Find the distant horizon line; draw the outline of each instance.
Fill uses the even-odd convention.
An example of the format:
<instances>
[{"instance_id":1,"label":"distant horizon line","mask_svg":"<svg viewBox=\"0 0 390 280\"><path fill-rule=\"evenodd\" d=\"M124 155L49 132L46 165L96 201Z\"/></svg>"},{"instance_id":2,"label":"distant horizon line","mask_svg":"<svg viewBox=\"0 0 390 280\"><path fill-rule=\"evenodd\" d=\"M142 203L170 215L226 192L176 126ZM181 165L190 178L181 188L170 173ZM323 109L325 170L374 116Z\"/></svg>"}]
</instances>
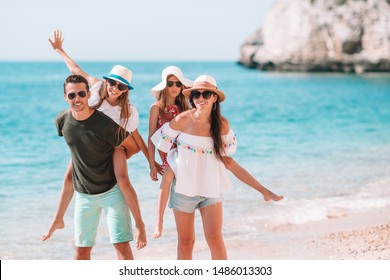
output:
<instances>
[{"instance_id":1,"label":"distant horizon line","mask_svg":"<svg viewBox=\"0 0 390 280\"><path fill-rule=\"evenodd\" d=\"M130 59L114 59L106 60L108 59L96 60L92 60L88 59L86 60L78 59L78 63L80 62L82 63L87 62L85 63L102 62L116 62L120 61L127 62L149 62L153 63L160 62L164 63L167 62L232 62L236 63L240 61L239 60L221 59L209 60L211 59L198 59L194 60L186 59L181 60L175 59L169 60L171 59L157 59L155 60L151 59L147 59L143 60L137 59L132 60ZM33 63L35 62L40 63L44 62L45 63L65 63L61 60L44 60L46 59L39 60L35 59L11 60L1 60L0 58L0 63L18 63L29 62Z\"/></svg>"}]
</instances>

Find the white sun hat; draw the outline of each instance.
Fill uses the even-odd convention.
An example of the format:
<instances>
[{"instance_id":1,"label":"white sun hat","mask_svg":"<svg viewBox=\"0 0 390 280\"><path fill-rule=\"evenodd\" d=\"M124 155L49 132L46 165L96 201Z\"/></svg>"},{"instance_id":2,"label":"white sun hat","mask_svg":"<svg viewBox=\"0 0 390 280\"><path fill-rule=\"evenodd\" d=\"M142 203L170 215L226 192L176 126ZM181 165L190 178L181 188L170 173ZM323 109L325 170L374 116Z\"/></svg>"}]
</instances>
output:
<instances>
[{"instance_id":1,"label":"white sun hat","mask_svg":"<svg viewBox=\"0 0 390 280\"><path fill-rule=\"evenodd\" d=\"M131 85L130 83L132 78L132 71L123 66L119 65L115 65L107 76L103 76L104 79L111 79L119 82L124 84L128 86L130 90L133 90L134 89Z\"/></svg>"},{"instance_id":2,"label":"white sun hat","mask_svg":"<svg viewBox=\"0 0 390 280\"><path fill-rule=\"evenodd\" d=\"M157 100L159 97L159 93L160 95L161 90L165 89L167 81L167 79L169 75L173 75L186 87L191 87L193 83L194 82L190 80L186 78L185 78L180 68L175 66L170 66L163 69L161 77L161 82L155 86L150 90L150 92Z\"/></svg>"},{"instance_id":3,"label":"white sun hat","mask_svg":"<svg viewBox=\"0 0 390 280\"><path fill-rule=\"evenodd\" d=\"M208 90L212 91L216 94L217 94L219 98L219 102L221 102L225 100L225 94L221 91L217 89L217 85L216 81L213 77L206 75L202 75L198 77L197 77L194 82L192 88L183 90L183 94L188 97L190 97L191 91L194 90Z\"/></svg>"}]
</instances>

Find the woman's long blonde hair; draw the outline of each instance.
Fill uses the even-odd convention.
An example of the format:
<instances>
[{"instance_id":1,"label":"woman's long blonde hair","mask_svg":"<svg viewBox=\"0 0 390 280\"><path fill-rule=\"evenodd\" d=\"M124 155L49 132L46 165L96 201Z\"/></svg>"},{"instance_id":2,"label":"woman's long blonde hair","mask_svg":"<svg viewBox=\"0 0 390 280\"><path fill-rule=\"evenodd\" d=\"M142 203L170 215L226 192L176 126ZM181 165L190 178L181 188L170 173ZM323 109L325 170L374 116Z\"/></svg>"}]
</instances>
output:
<instances>
[{"instance_id":1,"label":"woman's long blonde hair","mask_svg":"<svg viewBox=\"0 0 390 280\"><path fill-rule=\"evenodd\" d=\"M121 138L124 139L126 138L126 128L128 121L131 116L130 104L129 93L130 91L128 87L127 90L118 97L118 104L121 108L120 121L120 127L118 127L117 133L120 134ZM98 109L101 105L103 101L109 97L109 95L107 89L107 80L105 80L102 86L99 91L100 99L99 103L94 108Z\"/></svg>"}]
</instances>

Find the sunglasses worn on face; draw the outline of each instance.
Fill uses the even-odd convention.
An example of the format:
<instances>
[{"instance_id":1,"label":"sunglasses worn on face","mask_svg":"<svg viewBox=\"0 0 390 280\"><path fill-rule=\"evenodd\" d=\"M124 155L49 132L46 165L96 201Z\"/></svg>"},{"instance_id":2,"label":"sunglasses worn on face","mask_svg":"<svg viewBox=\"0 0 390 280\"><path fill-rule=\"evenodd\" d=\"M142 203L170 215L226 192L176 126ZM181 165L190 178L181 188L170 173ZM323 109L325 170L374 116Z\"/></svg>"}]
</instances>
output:
<instances>
[{"instance_id":1,"label":"sunglasses worn on face","mask_svg":"<svg viewBox=\"0 0 390 280\"><path fill-rule=\"evenodd\" d=\"M175 82L171 81L168 81L167 84L168 87L172 87L175 83L176 87L181 87L182 85L183 84L179 81Z\"/></svg>"},{"instance_id":2,"label":"sunglasses worn on face","mask_svg":"<svg viewBox=\"0 0 390 280\"><path fill-rule=\"evenodd\" d=\"M211 97L214 93L213 91L207 91L209 90L201 92L196 90L192 90L191 93L190 97L193 99L197 99L201 96L205 99L210 99Z\"/></svg>"},{"instance_id":3,"label":"sunglasses worn on face","mask_svg":"<svg viewBox=\"0 0 390 280\"><path fill-rule=\"evenodd\" d=\"M72 100L76 98L76 93L72 92L70 93L68 93L67 96L69 100ZM78 96L82 98L86 97L87 94L86 91L81 91L77 93Z\"/></svg>"},{"instance_id":4,"label":"sunglasses worn on face","mask_svg":"<svg viewBox=\"0 0 390 280\"><path fill-rule=\"evenodd\" d=\"M110 79L106 79L110 86L116 86L118 90L123 91L127 89L128 88L127 85L125 85L114 80Z\"/></svg>"}]
</instances>

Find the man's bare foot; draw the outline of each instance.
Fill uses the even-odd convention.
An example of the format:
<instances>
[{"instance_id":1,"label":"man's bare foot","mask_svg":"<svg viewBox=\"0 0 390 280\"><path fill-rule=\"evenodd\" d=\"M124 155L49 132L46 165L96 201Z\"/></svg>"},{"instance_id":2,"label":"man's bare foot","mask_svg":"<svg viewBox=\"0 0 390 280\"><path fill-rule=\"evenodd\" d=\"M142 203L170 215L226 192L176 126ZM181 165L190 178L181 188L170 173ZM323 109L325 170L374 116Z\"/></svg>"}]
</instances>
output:
<instances>
[{"instance_id":1,"label":"man's bare foot","mask_svg":"<svg viewBox=\"0 0 390 280\"><path fill-rule=\"evenodd\" d=\"M277 195L272 192L268 190L267 191L264 195L263 193L263 196L265 201L271 201L269 200L277 201L281 200L285 197Z\"/></svg>"},{"instance_id":2,"label":"man's bare foot","mask_svg":"<svg viewBox=\"0 0 390 280\"><path fill-rule=\"evenodd\" d=\"M145 227L140 228L136 227L136 249L139 250L143 248L147 245L147 239L146 234Z\"/></svg>"},{"instance_id":3,"label":"man's bare foot","mask_svg":"<svg viewBox=\"0 0 390 280\"><path fill-rule=\"evenodd\" d=\"M63 220L59 221L53 221L53 222L49 228L49 229L45 235L44 233L41 237L41 240L44 241L48 240L57 229L63 229L65 226L65 224Z\"/></svg>"}]
</instances>

